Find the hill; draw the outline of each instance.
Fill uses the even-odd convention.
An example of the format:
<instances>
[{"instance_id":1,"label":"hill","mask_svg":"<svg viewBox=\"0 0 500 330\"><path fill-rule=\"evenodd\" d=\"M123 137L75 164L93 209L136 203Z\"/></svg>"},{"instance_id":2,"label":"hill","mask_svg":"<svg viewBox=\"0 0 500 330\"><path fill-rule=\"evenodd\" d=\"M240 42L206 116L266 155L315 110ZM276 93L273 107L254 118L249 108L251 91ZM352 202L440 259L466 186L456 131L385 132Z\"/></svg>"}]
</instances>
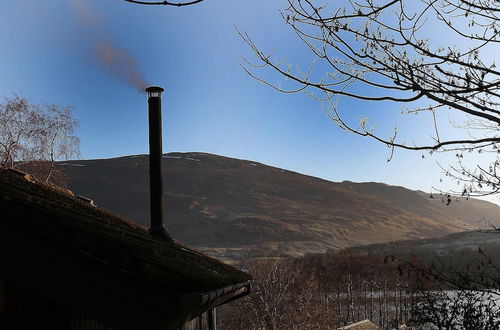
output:
<instances>
[{"instance_id":1,"label":"hill","mask_svg":"<svg viewBox=\"0 0 500 330\"><path fill-rule=\"evenodd\" d=\"M500 260L500 232L497 230L479 230L477 231L471 231L455 233L435 238L431 238L412 240L408 240L374 244L347 248L347 250L361 254L395 255L403 258L407 260L412 256L416 256L427 262L435 260L436 257L443 260L454 260L455 262L466 263L477 257L479 247L484 254L496 260Z\"/></svg>"},{"instance_id":2,"label":"hill","mask_svg":"<svg viewBox=\"0 0 500 330\"><path fill-rule=\"evenodd\" d=\"M438 198L431 199L425 193L379 183L332 182L250 161L235 159L204 153L171 153L164 155L166 223L170 232L175 239L221 258L236 259L246 255L263 256L274 254L300 255L309 252L323 252L329 249L339 249L353 246L407 239L414 239L443 236L447 234L486 226L482 218L500 226L500 208L495 204L475 199L454 201L448 207ZM94 199L97 204L134 221L146 225L149 221L149 192L148 159L147 154L108 159L69 161L57 164L65 167L69 176L69 188L76 193Z\"/></svg>"},{"instance_id":3,"label":"hill","mask_svg":"<svg viewBox=\"0 0 500 330\"><path fill-rule=\"evenodd\" d=\"M467 284L469 280L484 284L492 280L489 284L498 288L498 281L500 258L500 230L481 230L449 234L443 237L383 243L347 248L347 251L362 255L373 254L383 256L396 256L405 262L416 258L435 271L448 278L453 283ZM337 252L330 250L324 256Z\"/></svg>"}]
</instances>

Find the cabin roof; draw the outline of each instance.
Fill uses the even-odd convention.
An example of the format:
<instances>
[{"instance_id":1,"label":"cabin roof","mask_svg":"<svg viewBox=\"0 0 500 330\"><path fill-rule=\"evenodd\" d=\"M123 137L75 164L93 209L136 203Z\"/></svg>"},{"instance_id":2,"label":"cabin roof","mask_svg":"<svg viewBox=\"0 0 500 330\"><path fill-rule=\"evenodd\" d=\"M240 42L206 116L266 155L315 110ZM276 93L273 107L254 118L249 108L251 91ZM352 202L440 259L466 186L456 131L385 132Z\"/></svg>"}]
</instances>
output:
<instances>
[{"instance_id":1,"label":"cabin roof","mask_svg":"<svg viewBox=\"0 0 500 330\"><path fill-rule=\"evenodd\" d=\"M249 280L249 275L179 243L171 244L151 236L146 227L120 217L104 209L96 207L84 199L75 196L68 190L41 182L30 176L0 168L0 199L11 206L3 210L2 221L15 221L27 231L31 230L47 239L67 244L68 248L74 249L85 255L90 256L122 271L136 274L147 280L171 283L174 277L177 284L185 286L186 290L208 291ZM87 240L77 241L64 239L76 236L85 235ZM41 224L33 225L44 217L43 230L37 231ZM15 214L13 204L21 206ZM113 253L104 249L115 246ZM131 262L131 257L136 262Z\"/></svg>"},{"instance_id":2,"label":"cabin roof","mask_svg":"<svg viewBox=\"0 0 500 330\"><path fill-rule=\"evenodd\" d=\"M179 243L166 241L151 236L147 228L97 207L89 199L76 196L69 190L42 182L23 172L0 168L0 278L37 294L72 311L78 311L119 329L176 329L186 322L200 315L209 309L246 295L250 292L250 275Z\"/></svg>"}]
</instances>

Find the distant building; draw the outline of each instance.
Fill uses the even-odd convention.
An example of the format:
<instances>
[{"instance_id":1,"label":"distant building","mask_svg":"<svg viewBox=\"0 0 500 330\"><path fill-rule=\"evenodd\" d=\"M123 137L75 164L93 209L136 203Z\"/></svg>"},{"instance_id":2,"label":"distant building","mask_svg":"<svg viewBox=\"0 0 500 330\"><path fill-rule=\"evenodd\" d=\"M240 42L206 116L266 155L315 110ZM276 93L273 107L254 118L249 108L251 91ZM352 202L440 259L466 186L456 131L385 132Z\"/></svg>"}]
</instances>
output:
<instances>
[{"instance_id":1,"label":"distant building","mask_svg":"<svg viewBox=\"0 0 500 330\"><path fill-rule=\"evenodd\" d=\"M146 228L95 207L87 199L74 197L69 191L39 182L21 173L0 169L0 329L29 329L114 330L216 329L214 308L248 294L250 289L249 275L180 244L172 244L152 237Z\"/></svg>"},{"instance_id":2,"label":"distant building","mask_svg":"<svg viewBox=\"0 0 500 330\"><path fill-rule=\"evenodd\" d=\"M338 328L338 330L378 330L379 328L377 325L369 320L364 320L342 327Z\"/></svg>"}]
</instances>

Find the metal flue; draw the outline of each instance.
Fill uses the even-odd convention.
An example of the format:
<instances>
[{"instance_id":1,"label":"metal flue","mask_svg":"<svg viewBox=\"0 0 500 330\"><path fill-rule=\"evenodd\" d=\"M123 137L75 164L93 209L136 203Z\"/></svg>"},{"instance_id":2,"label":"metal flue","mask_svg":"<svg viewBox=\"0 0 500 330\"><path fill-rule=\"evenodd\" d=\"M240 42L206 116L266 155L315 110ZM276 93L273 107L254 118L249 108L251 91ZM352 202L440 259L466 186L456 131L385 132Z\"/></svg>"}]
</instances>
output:
<instances>
[{"instance_id":1,"label":"metal flue","mask_svg":"<svg viewBox=\"0 0 500 330\"><path fill-rule=\"evenodd\" d=\"M151 86L145 89L148 95L149 138L149 159L150 181L150 206L151 220L150 233L157 238L173 242L165 227L163 222L164 214L164 204L162 162L162 120L161 95L164 89L157 86Z\"/></svg>"}]
</instances>

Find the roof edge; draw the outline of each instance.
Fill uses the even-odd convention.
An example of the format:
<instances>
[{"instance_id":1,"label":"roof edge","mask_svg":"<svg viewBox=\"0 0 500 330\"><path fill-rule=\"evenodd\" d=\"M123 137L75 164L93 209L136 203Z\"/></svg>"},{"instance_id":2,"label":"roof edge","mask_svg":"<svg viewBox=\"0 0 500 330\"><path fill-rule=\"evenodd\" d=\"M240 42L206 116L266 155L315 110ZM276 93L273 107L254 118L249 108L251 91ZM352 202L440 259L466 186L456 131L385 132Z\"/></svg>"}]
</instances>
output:
<instances>
[{"instance_id":1,"label":"roof edge","mask_svg":"<svg viewBox=\"0 0 500 330\"><path fill-rule=\"evenodd\" d=\"M181 304L194 310L197 310L197 313L191 314L189 319L193 319L203 312L211 308L217 307L221 305L243 297L251 293L251 289L250 280L230 285L211 291L203 293L193 293L181 294L179 297Z\"/></svg>"}]
</instances>

